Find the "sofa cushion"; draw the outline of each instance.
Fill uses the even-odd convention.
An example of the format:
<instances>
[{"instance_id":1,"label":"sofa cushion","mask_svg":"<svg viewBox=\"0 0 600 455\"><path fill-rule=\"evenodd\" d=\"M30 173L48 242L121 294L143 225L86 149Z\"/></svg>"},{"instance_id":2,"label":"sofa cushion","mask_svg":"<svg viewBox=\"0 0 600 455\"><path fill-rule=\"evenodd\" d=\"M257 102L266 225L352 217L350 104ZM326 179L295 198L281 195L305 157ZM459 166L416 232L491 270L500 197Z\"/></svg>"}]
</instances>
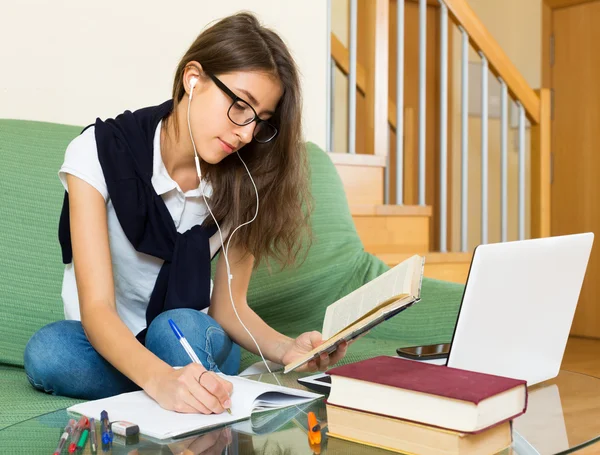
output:
<instances>
[{"instance_id":1,"label":"sofa cushion","mask_svg":"<svg viewBox=\"0 0 600 455\"><path fill-rule=\"evenodd\" d=\"M38 391L32 387L26 377L24 370L18 367L0 366L0 403L2 403L0 414L0 430L17 423L39 415L62 409L82 401L64 397L59 397L44 393ZM0 442L0 447L4 447Z\"/></svg>"},{"instance_id":2,"label":"sofa cushion","mask_svg":"<svg viewBox=\"0 0 600 455\"><path fill-rule=\"evenodd\" d=\"M31 334L48 323L63 318L62 302L60 296L63 268L57 236L57 228L64 190L57 176L68 143L81 131L81 127L39 122L13 120L0 120L0 154L2 161L0 176L2 215L0 219L0 329L0 363L23 365L23 350Z\"/></svg>"}]
</instances>

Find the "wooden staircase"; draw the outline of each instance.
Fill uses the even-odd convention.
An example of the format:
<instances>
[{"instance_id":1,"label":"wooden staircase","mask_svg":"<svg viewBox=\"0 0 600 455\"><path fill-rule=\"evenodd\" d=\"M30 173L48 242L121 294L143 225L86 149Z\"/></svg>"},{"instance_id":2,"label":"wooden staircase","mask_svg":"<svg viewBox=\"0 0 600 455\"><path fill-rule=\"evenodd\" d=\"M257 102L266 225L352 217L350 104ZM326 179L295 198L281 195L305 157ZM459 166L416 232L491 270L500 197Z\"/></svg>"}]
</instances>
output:
<instances>
[{"instance_id":1,"label":"wooden staircase","mask_svg":"<svg viewBox=\"0 0 600 455\"><path fill-rule=\"evenodd\" d=\"M429 232L431 213L431 207L423 206L367 205L350 205L351 212L359 235L367 252L374 254L412 254L430 251L429 238Z\"/></svg>"},{"instance_id":2,"label":"wooden staircase","mask_svg":"<svg viewBox=\"0 0 600 455\"><path fill-rule=\"evenodd\" d=\"M330 157L335 165L342 180L356 228L366 251L377 256L389 266L394 266L416 253L426 257L425 273L426 277L465 284L468 273L472 255L468 253L449 253L431 252L430 239L432 208L428 206L402 205L383 205L383 184L385 161L380 155L354 155L329 153Z\"/></svg>"},{"instance_id":3,"label":"wooden staircase","mask_svg":"<svg viewBox=\"0 0 600 455\"><path fill-rule=\"evenodd\" d=\"M460 73L464 84L468 81L470 48L480 54L483 72L499 79L502 85L502 126L508 132L508 100L516 100L519 110L519 162L508 160L506 147L509 135L505 131L502 165L509 170L502 175L502 195L494 195L496 202L509 204L507 175L518 171L520 178L516 188L519 193L519 238L549 237L550 233L551 156L550 152L551 108L549 89L533 90L470 7L467 0L418 1L412 0L357 0L346 15L350 31L346 45L331 33L331 57L335 64L329 79L333 86L337 69L346 77L348 85L348 115L346 124L339 119L345 117L329 109L328 153L342 179L356 228L366 251L379 257L392 267L415 253L426 257L425 276L465 284L473 252L445 252L455 247L460 233L460 249L473 247L472 236L469 232L469 221L482 217L481 243L489 243L488 226L500 221L506 226L506 213L498 221L489 208L490 167L500 167L500 162L487 160L495 155L483 146L474 160L486 167L485 175L477 185L456 185L469 182L472 150L467 144L478 136L470 137L468 100L462 98L460 111L461 133L460 148L452 137L459 112L448 94L458 85L449 80L456 71L451 69L453 33L447 33L449 25L459 26L461 44ZM489 94L482 82L481 99L488 97L488 103L482 105L479 143L489 145L488 120ZM482 196L478 212L470 209L468 192L480 190ZM525 165L526 119L530 122L529 172ZM333 138L340 129L347 137L347 143ZM467 170L458 172L457 161L456 156ZM527 205L529 221L521 210ZM527 172L529 181L521 179ZM340 27L340 37L346 32ZM501 241L509 240L505 233Z\"/></svg>"}]
</instances>

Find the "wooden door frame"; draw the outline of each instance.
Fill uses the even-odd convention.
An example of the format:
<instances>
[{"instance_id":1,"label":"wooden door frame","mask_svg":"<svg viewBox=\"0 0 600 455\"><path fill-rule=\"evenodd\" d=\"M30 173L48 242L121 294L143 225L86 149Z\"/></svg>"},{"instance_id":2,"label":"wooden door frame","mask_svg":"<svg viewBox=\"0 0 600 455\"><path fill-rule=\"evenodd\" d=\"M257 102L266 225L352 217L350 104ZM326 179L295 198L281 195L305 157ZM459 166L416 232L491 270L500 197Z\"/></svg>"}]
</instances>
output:
<instances>
[{"instance_id":1,"label":"wooden door frame","mask_svg":"<svg viewBox=\"0 0 600 455\"><path fill-rule=\"evenodd\" d=\"M550 51L551 39L554 32L554 13L567 8L580 6L594 2L600 2L600 0L542 0L542 81L543 87L554 88L553 70ZM585 320L591 317L596 317L594 313L590 314L590 305L588 302L583 308L580 301L579 301L570 332L570 336L600 338L600 325L596 323L595 327L582 325L581 320ZM591 286L590 281L594 279L589 274L589 267L583 283L582 295L586 286ZM557 129L553 119L550 120L553 124L551 131L552 136L550 140L552 145L557 143L554 136ZM558 215L556 210L551 209L551 226ZM560 235L561 233L551 231L551 235Z\"/></svg>"},{"instance_id":2,"label":"wooden door frame","mask_svg":"<svg viewBox=\"0 0 600 455\"><path fill-rule=\"evenodd\" d=\"M551 57L550 42L553 28L552 25L552 18L553 10L563 8L589 3L598 0L542 0L542 66L541 70L542 82L542 87L547 88L551 88Z\"/></svg>"},{"instance_id":3,"label":"wooden door frame","mask_svg":"<svg viewBox=\"0 0 600 455\"><path fill-rule=\"evenodd\" d=\"M571 7L593 2L599 0L542 0L542 33L541 86L549 89L552 93L553 84L552 80L551 49L551 42L553 31L553 14L555 10ZM552 128L550 138L551 161L552 157L554 128ZM553 121L552 111L550 122ZM551 105L553 102L551 92ZM554 234L550 230L550 235Z\"/></svg>"},{"instance_id":4,"label":"wooden door frame","mask_svg":"<svg viewBox=\"0 0 600 455\"><path fill-rule=\"evenodd\" d=\"M544 0L542 1L552 9L562 8L591 2L597 0Z\"/></svg>"}]
</instances>

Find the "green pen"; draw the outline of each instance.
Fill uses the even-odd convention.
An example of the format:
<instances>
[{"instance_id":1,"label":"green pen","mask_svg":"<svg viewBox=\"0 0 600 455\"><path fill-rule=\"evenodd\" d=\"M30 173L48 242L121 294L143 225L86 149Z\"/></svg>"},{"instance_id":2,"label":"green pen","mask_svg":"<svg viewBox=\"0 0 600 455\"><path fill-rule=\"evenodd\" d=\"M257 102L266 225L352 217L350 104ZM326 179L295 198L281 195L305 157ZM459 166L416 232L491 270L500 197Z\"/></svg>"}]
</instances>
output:
<instances>
[{"instance_id":1,"label":"green pen","mask_svg":"<svg viewBox=\"0 0 600 455\"><path fill-rule=\"evenodd\" d=\"M81 435L81 436L77 445L77 449L83 449L84 446L87 440L89 430L86 428Z\"/></svg>"}]
</instances>

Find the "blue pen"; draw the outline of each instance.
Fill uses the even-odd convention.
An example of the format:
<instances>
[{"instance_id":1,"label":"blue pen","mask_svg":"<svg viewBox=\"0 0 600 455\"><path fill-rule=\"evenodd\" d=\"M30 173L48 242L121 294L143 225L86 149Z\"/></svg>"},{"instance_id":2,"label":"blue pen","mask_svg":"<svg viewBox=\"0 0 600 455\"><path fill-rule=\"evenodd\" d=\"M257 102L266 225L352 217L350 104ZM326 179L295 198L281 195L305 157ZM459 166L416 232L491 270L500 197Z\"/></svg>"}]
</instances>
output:
<instances>
[{"instance_id":1,"label":"blue pen","mask_svg":"<svg viewBox=\"0 0 600 455\"><path fill-rule=\"evenodd\" d=\"M168 321L173 331L186 352L194 363L202 364L199 359L193 350L191 346L183 334L172 319L169 319Z\"/></svg>"},{"instance_id":2,"label":"blue pen","mask_svg":"<svg viewBox=\"0 0 600 455\"><path fill-rule=\"evenodd\" d=\"M186 352L194 363L201 364L199 359L181 331L172 319L169 319L168 321L174 333L183 347ZM230 408L225 410L230 414L231 414Z\"/></svg>"},{"instance_id":3,"label":"blue pen","mask_svg":"<svg viewBox=\"0 0 600 455\"><path fill-rule=\"evenodd\" d=\"M113 435L108 417L107 411L103 410L101 413L101 438L103 447L103 451L107 451L110 445L113 441Z\"/></svg>"}]
</instances>

